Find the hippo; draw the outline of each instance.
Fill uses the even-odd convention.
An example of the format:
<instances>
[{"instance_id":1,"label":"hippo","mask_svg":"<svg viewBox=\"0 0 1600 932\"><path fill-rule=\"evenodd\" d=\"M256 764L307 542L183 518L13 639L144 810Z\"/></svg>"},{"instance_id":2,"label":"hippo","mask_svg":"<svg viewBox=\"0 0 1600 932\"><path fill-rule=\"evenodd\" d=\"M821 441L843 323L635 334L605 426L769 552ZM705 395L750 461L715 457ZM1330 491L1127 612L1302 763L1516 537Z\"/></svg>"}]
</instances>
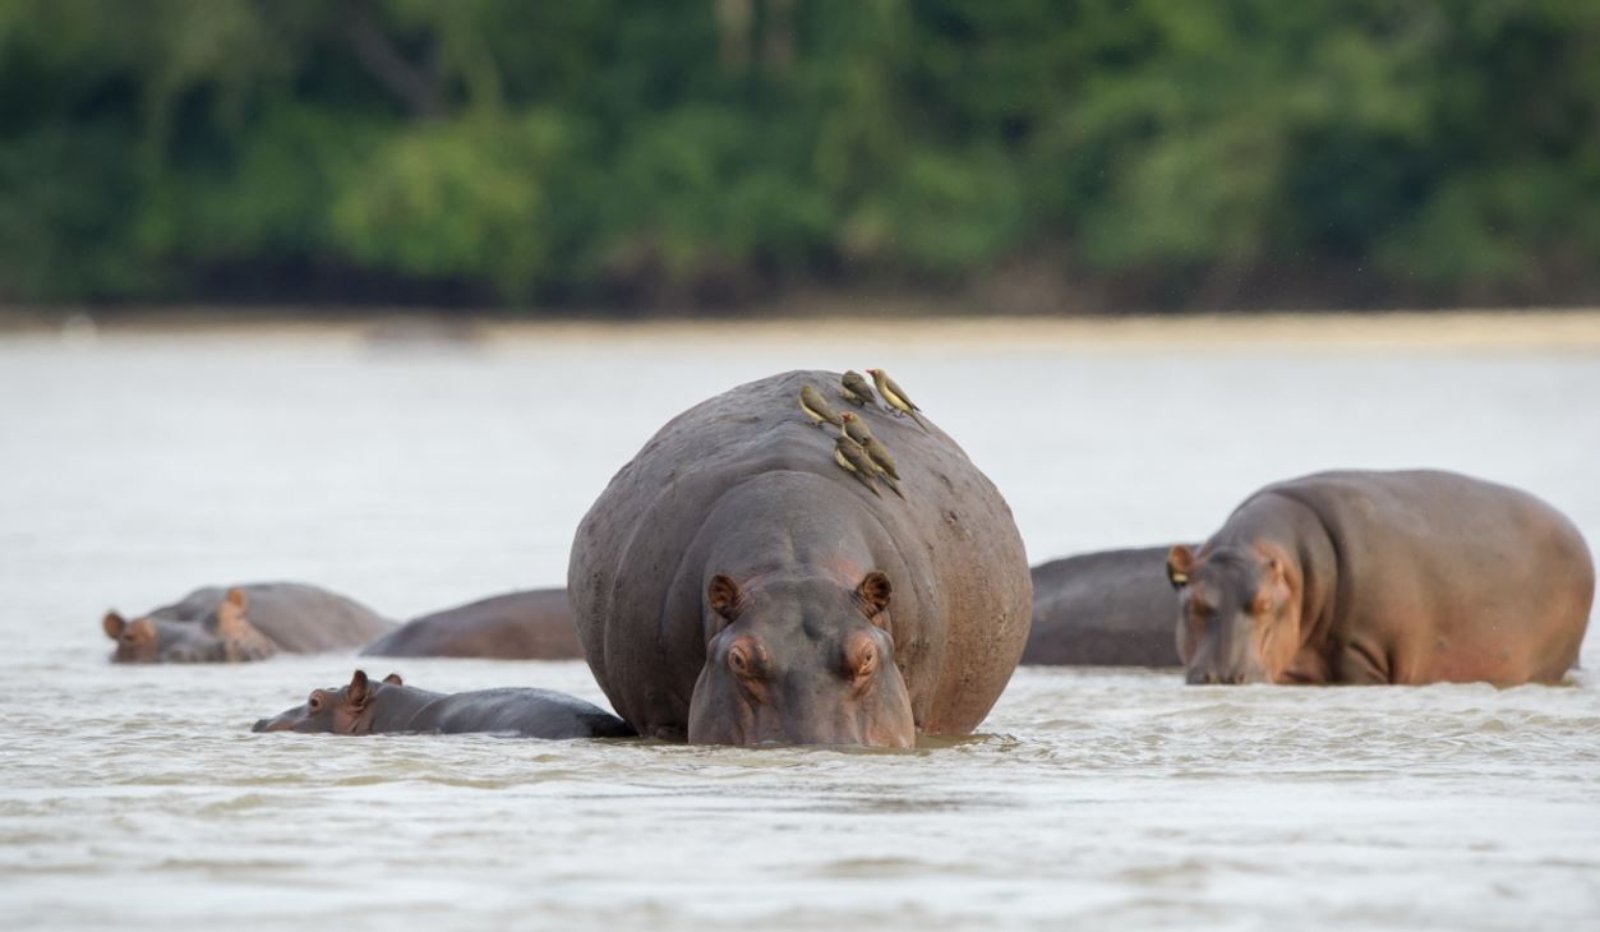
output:
<instances>
[{"instance_id":1,"label":"hippo","mask_svg":"<svg viewBox=\"0 0 1600 932\"><path fill-rule=\"evenodd\" d=\"M120 663L203 662L237 662L261 660L280 652L311 653L358 647L393 629L396 624L351 599L314 586L296 583L274 582L198 589L176 602L128 621L113 609L103 617L103 630L117 645L110 660Z\"/></svg>"},{"instance_id":2,"label":"hippo","mask_svg":"<svg viewBox=\"0 0 1600 932\"><path fill-rule=\"evenodd\" d=\"M833 372L795 370L743 385L691 408L665 425L609 483L575 533L567 587L587 661L614 708L641 734L665 740L712 744L813 744L909 747L919 735L966 735L981 722L1015 670L1027 633L1031 588L1025 552L1009 508L993 485L929 418L924 429L879 409L859 414L896 458L903 498L878 494L837 459L835 437L806 418L796 399L806 383L831 393L841 377Z\"/></svg>"},{"instance_id":3,"label":"hippo","mask_svg":"<svg viewBox=\"0 0 1600 932\"><path fill-rule=\"evenodd\" d=\"M1594 566L1584 538L1562 513L1526 492L1474 478L1442 471L1324 472L1268 486L1247 498L1197 551L1179 544L1168 555L1168 575L1181 596L1176 640L1189 683L1425 684L1437 682L1556 683L1576 661L1596 587Z\"/></svg>"},{"instance_id":4,"label":"hippo","mask_svg":"<svg viewBox=\"0 0 1600 932\"><path fill-rule=\"evenodd\" d=\"M261 719L251 728L255 732L290 731L305 733L331 733L353 736L383 733L439 734L494 733L548 739L633 737L636 733L619 718L591 704L561 692L532 688L499 688L451 694L436 693L404 685L399 675L391 673L380 682L372 684L363 670L357 669L347 686L313 690L305 704L290 709L270 719Z\"/></svg>"},{"instance_id":5,"label":"hippo","mask_svg":"<svg viewBox=\"0 0 1600 932\"><path fill-rule=\"evenodd\" d=\"M419 617L365 646L359 653L366 656L481 658L512 660L551 660L580 659L584 656L571 617L566 591L562 587L509 593Z\"/></svg>"},{"instance_id":6,"label":"hippo","mask_svg":"<svg viewBox=\"0 0 1600 932\"><path fill-rule=\"evenodd\" d=\"M1166 577L1165 567L1169 546L1081 554L1040 564L1032 569L1033 607L1031 630L1020 662L1025 665L1104 665L1160 667L1181 667L1171 623L1179 602Z\"/></svg>"}]
</instances>

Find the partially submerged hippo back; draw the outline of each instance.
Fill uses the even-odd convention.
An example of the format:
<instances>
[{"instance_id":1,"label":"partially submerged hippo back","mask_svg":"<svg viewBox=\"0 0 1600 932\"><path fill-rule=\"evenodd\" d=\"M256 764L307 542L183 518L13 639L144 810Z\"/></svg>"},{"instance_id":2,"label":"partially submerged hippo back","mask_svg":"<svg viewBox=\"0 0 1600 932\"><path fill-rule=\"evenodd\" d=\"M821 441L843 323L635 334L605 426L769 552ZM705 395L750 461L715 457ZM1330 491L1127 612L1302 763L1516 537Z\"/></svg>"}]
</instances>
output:
<instances>
[{"instance_id":1,"label":"partially submerged hippo back","mask_svg":"<svg viewBox=\"0 0 1600 932\"><path fill-rule=\"evenodd\" d=\"M1182 545L1169 554L1169 576L1182 595L1176 628L1190 683L1291 682L1314 683L1557 682L1577 659L1594 595L1594 566L1584 539L1570 521L1550 505L1522 491L1465 476L1439 471L1377 472L1348 471L1316 474L1266 487L1245 500L1197 553Z\"/></svg>"},{"instance_id":2,"label":"partially submerged hippo back","mask_svg":"<svg viewBox=\"0 0 1600 932\"><path fill-rule=\"evenodd\" d=\"M1033 613L1029 637L1020 663L1027 665L1114 665L1164 667L1180 666L1173 623L1178 601L1165 572L1168 546L1080 554L1033 567Z\"/></svg>"},{"instance_id":3,"label":"partially submerged hippo back","mask_svg":"<svg viewBox=\"0 0 1600 932\"><path fill-rule=\"evenodd\" d=\"M111 659L120 663L197 662L236 662L264 659L280 651L291 653L312 653L357 647L394 628L394 623L348 598L311 585L277 582L197 589L176 603L159 608L129 621L113 610L103 618L104 632L118 644Z\"/></svg>"},{"instance_id":4,"label":"partially submerged hippo back","mask_svg":"<svg viewBox=\"0 0 1600 932\"><path fill-rule=\"evenodd\" d=\"M362 655L396 657L442 657L529 660L582 659L583 653L572 619L565 589L559 588L508 593L417 618L371 643L360 651Z\"/></svg>"},{"instance_id":5,"label":"partially submerged hippo back","mask_svg":"<svg viewBox=\"0 0 1600 932\"><path fill-rule=\"evenodd\" d=\"M667 424L613 479L579 526L569 565L569 593L588 662L614 707L644 735L713 743L829 743L907 746L918 732L962 735L977 726L1007 683L1026 638L1031 588L1025 555L1009 509L994 487L945 434L873 407L859 415L894 454L905 498L876 494L836 463L834 431L816 428L796 403L800 388L809 383L833 398L837 372L789 372L745 385L692 408Z\"/></svg>"},{"instance_id":6,"label":"partially submerged hippo back","mask_svg":"<svg viewBox=\"0 0 1600 932\"><path fill-rule=\"evenodd\" d=\"M549 739L634 736L634 732L621 719L593 705L561 692L530 688L500 688L444 695L408 686L393 672L378 683L371 682L364 671L357 669L347 686L313 690L305 704L287 710L272 719L262 719L252 727L255 732L287 731L355 736L383 733L437 734L492 733Z\"/></svg>"}]
</instances>

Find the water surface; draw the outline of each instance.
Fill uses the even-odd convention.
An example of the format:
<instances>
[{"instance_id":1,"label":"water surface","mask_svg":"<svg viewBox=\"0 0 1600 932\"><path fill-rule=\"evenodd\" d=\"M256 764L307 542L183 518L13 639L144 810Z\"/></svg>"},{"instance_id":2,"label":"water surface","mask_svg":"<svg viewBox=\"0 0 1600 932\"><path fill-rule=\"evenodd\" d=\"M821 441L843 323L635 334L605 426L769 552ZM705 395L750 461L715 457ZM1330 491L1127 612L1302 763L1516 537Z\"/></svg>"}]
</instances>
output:
<instances>
[{"instance_id":1,"label":"water surface","mask_svg":"<svg viewBox=\"0 0 1600 932\"><path fill-rule=\"evenodd\" d=\"M978 736L901 753L715 749L595 742L552 743L483 737L346 739L249 733L249 723L348 678L355 661L337 654L232 667L113 668L97 620L108 606L138 612L206 583L286 578L320 582L402 617L518 587L562 584L572 528L611 475L672 414L736 383L791 367L887 367L1007 494L1034 561L1078 551L1204 537L1248 491L1274 479L1334 466L1453 468L1531 489L1563 509L1600 542L1600 358L1581 354L1379 352L1290 347L1007 347L807 340L521 340L475 348L378 348L346 340L186 335L70 341L28 336L0 340L0 760L0 913L7 927L174 929L243 922L247 928L744 927L1057 927L1583 929L1600 922L1600 683L1586 672L1565 687L1373 689L1187 688L1168 672L1022 669ZM368 659L367 670L438 690L538 684L604 702L584 664ZM1600 665L1593 631L1586 666Z\"/></svg>"}]
</instances>

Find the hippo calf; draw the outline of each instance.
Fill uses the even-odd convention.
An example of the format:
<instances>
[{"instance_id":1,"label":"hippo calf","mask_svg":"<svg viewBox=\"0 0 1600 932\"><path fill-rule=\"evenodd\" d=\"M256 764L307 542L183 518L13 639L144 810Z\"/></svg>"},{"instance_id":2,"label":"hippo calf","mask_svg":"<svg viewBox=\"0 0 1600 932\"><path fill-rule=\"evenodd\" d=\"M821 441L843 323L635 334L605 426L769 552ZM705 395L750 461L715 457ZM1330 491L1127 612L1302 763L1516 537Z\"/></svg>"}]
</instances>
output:
<instances>
[{"instance_id":1,"label":"hippo calf","mask_svg":"<svg viewBox=\"0 0 1600 932\"><path fill-rule=\"evenodd\" d=\"M501 688L445 694L405 686L398 674L391 674L378 683L371 682L364 671L357 669L347 686L312 691L306 703L254 724L254 732L287 731L357 736L382 733L417 733L436 734L495 733L547 739L635 736L635 732L621 719L589 703L560 692L533 688Z\"/></svg>"},{"instance_id":2,"label":"hippo calf","mask_svg":"<svg viewBox=\"0 0 1600 932\"><path fill-rule=\"evenodd\" d=\"M582 659L583 653L572 618L565 588L554 588L509 593L419 617L367 645L359 653L370 656L480 658L514 660Z\"/></svg>"},{"instance_id":3,"label":"hippo calf","mask_svg":"<svg viewBox=\"0 0 1600 932\"><path fill-rule=\"evenodd\" d=\"M1172 622L1179 601L1164 572L1169 546L1087 553L1033 566L1033 612L1030 633L1020 662L1025 665L1108 665L1161 667L1181 667Z\"/></svg>"},{"instance_id":4,"label":"hippo calf","mask_svg":"<svg viewBox=\"0 0 1600 932\"><path fill-rule=\"evenodd\" d=\"M1349 471L1316 474L1266 487L1249 497L1197 551L1182 545L1171 548L1168 576L1181 595L1176 641L1191 683L1281 683L1412 684L1483 681L1500 685L1558 682L1577 659L1593 600L1596 576L1589 550L1575 526L1555 508L1525 492L1461 475L1436 471L1369 472Z\"/></svg>"},{"instance_id":5,"label":"hippo calf","mask_svg":"<svg viewBox=\"0 0 1600 932\"><path fill-rule=\"evenodd\" d=\"M277 582L197 589L176 603L158 608L129 621L112 609L103 617L103 630L117 645L110 659L118 663L210 662L239 662L266 659L278 652L309 653L356 648L395 628L395 623L347 597L307 584Z\"/></svg>"}]
</instances>

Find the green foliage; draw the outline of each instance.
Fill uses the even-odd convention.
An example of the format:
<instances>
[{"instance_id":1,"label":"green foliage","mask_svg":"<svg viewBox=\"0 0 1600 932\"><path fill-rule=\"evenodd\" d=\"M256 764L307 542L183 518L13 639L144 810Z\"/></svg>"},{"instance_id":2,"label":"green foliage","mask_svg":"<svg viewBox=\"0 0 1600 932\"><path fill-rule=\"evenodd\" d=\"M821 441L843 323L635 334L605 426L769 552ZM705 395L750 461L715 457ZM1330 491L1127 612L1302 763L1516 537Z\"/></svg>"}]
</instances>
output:
<instances>
[{"instance_id":1,"label":"green foliage","mask_svg":"<svg viewBox=\"0 0 1600 932\"><path fill-rule=\"evenodd\" d=\"M1001 267L1013 255L1050 256L1067 275L1115 281L1135 305L1251 302L1251 282L1349 277L1376 301L1581 300L1600 288L1600 4L1587 0L1329 0L1180 3L1167 0L685 0L551 4L504 0L13 0L0 6L0 296L34 300L207 298L217 269L333 267L376 281L485 285L510 304L629 296L643 303L733 290L738 296L801 281L955 284Z\"/></svg>"}]
</instances>

